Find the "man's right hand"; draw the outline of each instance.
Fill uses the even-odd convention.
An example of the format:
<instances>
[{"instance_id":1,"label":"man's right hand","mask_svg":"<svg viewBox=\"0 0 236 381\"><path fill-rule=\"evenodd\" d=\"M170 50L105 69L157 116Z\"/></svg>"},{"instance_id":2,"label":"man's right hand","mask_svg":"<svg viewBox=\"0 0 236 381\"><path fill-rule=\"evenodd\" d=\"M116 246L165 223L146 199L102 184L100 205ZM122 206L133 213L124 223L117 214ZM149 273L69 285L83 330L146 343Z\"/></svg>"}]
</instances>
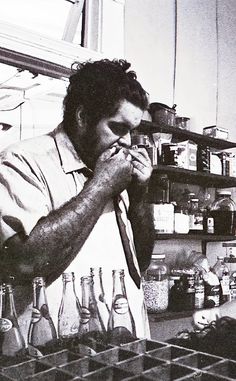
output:
<instances>
[{"instance_id":1,"label":"man's right hand","mask_svg":"<svg viewBox=\"0 0 236 381\"><path fill-rule=\"evenodd\" d=\"M102 153L98 159L95 166L94 173L94 179L104 186L104 189L108 190L110 196L112 197L122 192L131 183L132 177L133 167L131 161L131 156L127 150L122 148L117 150L117 147L111 147Z\"/></svg>"}]
</instances>

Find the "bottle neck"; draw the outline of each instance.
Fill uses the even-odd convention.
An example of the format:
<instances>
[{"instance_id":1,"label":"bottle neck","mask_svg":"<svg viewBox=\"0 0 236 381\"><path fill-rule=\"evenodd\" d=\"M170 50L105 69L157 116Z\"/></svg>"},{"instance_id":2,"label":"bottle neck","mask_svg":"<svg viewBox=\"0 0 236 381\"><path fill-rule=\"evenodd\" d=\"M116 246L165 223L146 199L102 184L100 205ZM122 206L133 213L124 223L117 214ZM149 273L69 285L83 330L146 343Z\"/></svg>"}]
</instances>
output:
<instances>
[{"instance_id":1,"label":"bottle neck","mask_svg":"<svg viewBox=\"0 0 236 381\"><path fill-rule=\"evenodd\" d=\"M66 295L75 294L75 290L74 275L73 273L65 273L62 275L63 287L63 295Z\"/></svg>"},{"instance_id":2,"label":"bottle neck","mask_svg":"<svg viewBox=\"0 0 236 381\"><path fill-rule=\"evenodd\" d=\"M94 299L93 288L93 280L91 276L81 277L82 300L82 307L84 307L89 308L90 302L90 301Z\"/></svg>"},{"instance_id":3,"label":"bottle neck","mask_svg":"<svg viewBox=\"0 0 236 381\"><path fill-rule=\"evenodd\" d=\"M8 316L16 316L16 313L14 299L13 293L12 286L7 284L5 287L5 299L4 304L3 315Z\"/></svg>"},{"instance_id":4,"label":"bottle neck","mask_svg":"<svg viewBox=\"0 0 236 381\"><path fill-rule=\"evenodd\" d=\"M104 295L103 283L102 282L102 273L101 268L91 268L91 275L93 279L93 284L94 292L95 296Z\"/></svg>"},{"instance_id":5,"label":"bottle neck","mask_svg":"<svg viewBox=\"0 0 236 381\"><path fill-rule=\"evenodd\" d=\"M113 270L113 297L114 299L117 294L122 295L127 298L126 293L124 278L124 270Z\"/></svg>"},{"instance_id":6,"label":"bottle neck","mask_svg":"<svg viewBox=\"0 0 236 381\"><path fill-rule=\"evenodd\" d=\"M33 307L40 309L43 305L47 305L46 293L45 288L45 284L42 278L38 278L33 281Z\"/></svg>"}]
</instances>

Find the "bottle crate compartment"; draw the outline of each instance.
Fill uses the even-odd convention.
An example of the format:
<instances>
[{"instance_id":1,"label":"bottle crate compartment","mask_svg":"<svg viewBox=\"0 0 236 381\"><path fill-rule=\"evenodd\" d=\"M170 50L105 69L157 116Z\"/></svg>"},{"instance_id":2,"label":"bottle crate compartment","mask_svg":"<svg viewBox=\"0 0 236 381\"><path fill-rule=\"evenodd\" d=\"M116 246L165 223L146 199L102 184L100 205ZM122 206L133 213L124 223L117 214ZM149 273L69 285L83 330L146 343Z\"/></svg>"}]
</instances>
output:
<instances>
[{"instance_id":1,"label":"bottle crate compartment","mask_svg":"<svg viewBox=\"0 0 236 381\"><path fill-rule=\"evenodd\" d=\"M176 345L153 340L141 339L136 340L119 346L113 345L109 345L102 348L98 346L100 351L91 351L92 355L84 355L83 350L79 352L79 345L65 349L59 347L38 359L32 359L27 356L19 358L17 364L17 358L13 359L15 363L11 365L7 362L1 361L0 374L0 381L14 381L29 380L34 381L99 380L127 380L135 380L146 381L144 380L179 381L195 380L202 381L228 381L236 380L236 361L231 360L186 348Z\"/></svg>"}]
</instances>

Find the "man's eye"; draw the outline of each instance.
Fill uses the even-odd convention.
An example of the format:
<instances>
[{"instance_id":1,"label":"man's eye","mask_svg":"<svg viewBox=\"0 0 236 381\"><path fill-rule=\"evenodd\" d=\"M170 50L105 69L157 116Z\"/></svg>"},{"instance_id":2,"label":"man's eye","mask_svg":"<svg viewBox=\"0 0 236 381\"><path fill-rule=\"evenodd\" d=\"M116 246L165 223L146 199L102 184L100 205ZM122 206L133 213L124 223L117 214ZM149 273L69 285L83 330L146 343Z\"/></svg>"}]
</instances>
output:
<instances>
[{"instance_id":1,"label":"man's eye","mask_svg":"<svg viewBox=\"0 0 236 381\"><path fill-rule=\"evenodd\" d=\"M109 126L110 130L115 134L121 136L123 136L130 132L130 127L124 124L116 123L110 123Z\"/></svg>"}]
</instances>

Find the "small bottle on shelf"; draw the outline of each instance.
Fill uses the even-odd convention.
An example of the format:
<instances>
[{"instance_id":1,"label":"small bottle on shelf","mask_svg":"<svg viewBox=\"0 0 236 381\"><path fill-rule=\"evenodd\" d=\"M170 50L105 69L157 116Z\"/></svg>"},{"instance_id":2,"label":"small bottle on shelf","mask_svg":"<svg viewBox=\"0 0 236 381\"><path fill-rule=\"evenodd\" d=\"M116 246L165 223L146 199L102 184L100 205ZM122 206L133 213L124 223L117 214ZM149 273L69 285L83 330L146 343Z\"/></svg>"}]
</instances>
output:
<instances>
[{"instance_id":1,"label":"small bottle on shelf","mask_svg":"<svg viewBox=\"0 0 236 381\"><path fill-rule=\"evenodd\" d=\"M154 221L155 230L160 234L173 234L174 230L174 207L173 203L170 202L170 183L167 175L162 175L160 179L162 190L162 199L155 203L153 207Z\"/></svg>"},{"instance_id":2,"label":"small bottle on shelf","mask_svg":"<svg viewBox=\"0 0 236 381\"><path fill-rule=\"evenodd\" d=\"M195 279L195 292L194 307L195 309L199 309L204 308L205 290L203 277L201 272L200 272L196 274Z\"/></svg>"},{"instance_id":3,"label":"small bottle on shelf","mask_svg":"<svg viewBox=\"0 0 236 381\"><path fill-rule=\"evenodd\" d=\"M212 204L210 210L210 215L214 220L214 234L225 235L236 235L236 206L235 202L231 199L231 192L227 190L218 190L216 194L216 199Z\"/></svg>"},{"instance_id":4,"label":"small bottle on shelf","mask_svg":"<svg viewBox=\"0 0 236 381\"><path fill-rule=\"evenodd\" d=\"M197 198L193 198L190 200L189 219L189 232L194 234L199 233L203 233L203 213L201 209L199 207L199 199Z\"/></svg>"},{"instance_id":5,"label":"small bottle on shelf","mask_svg":"<svg viewBox=\"0 0 236 381\"><path fill-rule=\"evenodd\" d=\"M230 277L230 301L235 300L236 300L236 272L233 272Z\"/></svg>"},{"instance_id":6,"label":"small bottle on shelf","mask_svg":"<svg viewBox=\"0 0 236 381\"><path fill-rule=\"evenodd\" d=\"M224 257L222 256L218 256L217 259L217 261L213 267L213 271L217 276L220 282L220 304L222 304L230 300L230 296L229 279L229 271L228 267L224 261Z\"/></svg>"}]
</instances>

